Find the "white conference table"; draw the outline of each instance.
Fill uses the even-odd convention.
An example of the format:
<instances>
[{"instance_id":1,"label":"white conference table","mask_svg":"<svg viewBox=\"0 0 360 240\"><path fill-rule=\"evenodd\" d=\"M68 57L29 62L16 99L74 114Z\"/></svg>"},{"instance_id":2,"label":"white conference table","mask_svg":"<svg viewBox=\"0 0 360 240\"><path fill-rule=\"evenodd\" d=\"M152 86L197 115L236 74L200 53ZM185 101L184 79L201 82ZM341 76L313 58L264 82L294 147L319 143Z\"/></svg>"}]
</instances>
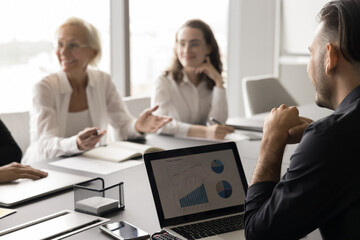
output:
<instances>
[{"instance_id":1,"label":"white conference table","mask_svg":"<svg viewBox=\"0 0 360 240\"><path fill-rule=\"evenodd\" d=\"M144 164L142 164L107 175L100 175L105 181L107 187L122 181L124 182L125 198L125 210L120 211L103 216L111 219L111 222L122 220L127 221L137 226L150 233L152 233L160 230L156 212ZM0 220L0 231L32 220L51 214L67 209L74 210L74 198L73 191L70 189L47 196L16 206L17 213L11 215ZM247 179L250 181L256 162L261 141L253 141L244 140L236 142L238 147L241 159ZM210 144L215 142L185 139L179 139L167 136L149 135L148 134L146 144L163 147L165 149L170 149ZM300 114L315 120L330 114L333 111L317 108L314 104L310 104L299 107ZM100 231L98 226L93 228L69 237L68 239L112 239ZM47 162L34 164L34 167L45 168L92 177L99 177L96 174L80 171L56 167L48 164ZM294 150L297 145L291 145L285 150L282 172L284 172L289 164L290 155ZM318 232L315 232L306 237L306 239L313 240L321 239ZM245 119L241 118L232 118L227 123L240 123ZM265 114L254 116L254 119L264 119Z\"/></svg>"}]
</instances>

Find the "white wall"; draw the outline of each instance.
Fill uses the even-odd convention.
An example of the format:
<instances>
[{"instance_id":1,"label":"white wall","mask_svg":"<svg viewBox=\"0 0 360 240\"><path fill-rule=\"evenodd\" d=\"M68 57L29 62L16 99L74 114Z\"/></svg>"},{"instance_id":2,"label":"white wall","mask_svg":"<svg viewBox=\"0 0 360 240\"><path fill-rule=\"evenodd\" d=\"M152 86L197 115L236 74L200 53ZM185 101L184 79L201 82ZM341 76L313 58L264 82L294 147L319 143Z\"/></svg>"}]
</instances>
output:
<instances>
[{"instance_id":1,"label":"white wall","mask_svg":"<svg viewBox=\"0 0 360 240\"><path fill-rule=\"evenodd\" d=\"M281 4L281 11L279 5L278 11L281 24L278 25L280 36L280 30L282 35L279 39L279 46L278 55L281 56L275 60L279 60L278 67L279 76L280 80L293 96L299 104L314 102L315 92L314 88L307 74L306 70L309 59L309 55L308 46L312 43L313 34L318 24L317 19L317 14L328 0L304 0L300 1L286 0L278 0Z\"/></svg>"},{"instance_id":2,"label":"white wall","mask_svg":"<svg viewBox=\"0 0 360 240\"><path fill-rule=\"evenodd\" d=\"M280 81L289 92L294 98L298 104L303 104L310 103L314 102L315 96L315 91L313 86L307 74L307 62L300 61L300 63L298 58L296 61L292 60L282 60L279 66Z\"/></svg>"},{"instance_id":3,"label":"white wall","mask_svg":"<svg viewBox=\"0 0 360 240\"><path fill-rule=\"evenodd\" d=\"M229 18L229 22L228 75L228 84L227 88L229 108L229 117L240 116L245 116L242 96L241 81L243 77L248 76L267 74L272 74L274 71L274 56L275 20L275 0L230 0Z\"/></svg>"}]
</instances>

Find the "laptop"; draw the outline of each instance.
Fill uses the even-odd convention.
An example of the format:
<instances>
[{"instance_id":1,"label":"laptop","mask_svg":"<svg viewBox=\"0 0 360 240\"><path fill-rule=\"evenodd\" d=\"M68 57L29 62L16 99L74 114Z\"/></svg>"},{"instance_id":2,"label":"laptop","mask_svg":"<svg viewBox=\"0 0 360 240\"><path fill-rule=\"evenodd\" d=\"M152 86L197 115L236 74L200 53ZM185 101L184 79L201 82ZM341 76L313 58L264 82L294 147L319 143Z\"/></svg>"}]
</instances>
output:
<instances>
[{"instance_id":1,"label":"laptop","mask_svg":"<svg viewBox=\"0 0 360 240\"><path fill-rule=\"evenodd\" d=\"M144 154L144 159L153 196L160 225L162 229L180 239L206 239L210 240L217 239L245 239L244 235L243 216L245 198L248 186L236 144L233 142L227 142L215 144L150 153ZM198 228L202 229L196 233L192 232ZM226 228L222 231L217 228ZM210 231L205 230L210 227Z\"/></svg>"},{"instance_id":2,"label":"laptop","mask_svg":"<svg viewBox=\"0 0 360 240\"><path fill-rule=\"evenodd\" d=\"M39 180L21 179L8 183L0 184L0 206L9 207L40 197L59 191L69 188L72 188L74 184L78 184L90 180L91 178L76 175L47 169L41 169L44 171L48 172L48 176Z\"/></svg>"}]
</instances>

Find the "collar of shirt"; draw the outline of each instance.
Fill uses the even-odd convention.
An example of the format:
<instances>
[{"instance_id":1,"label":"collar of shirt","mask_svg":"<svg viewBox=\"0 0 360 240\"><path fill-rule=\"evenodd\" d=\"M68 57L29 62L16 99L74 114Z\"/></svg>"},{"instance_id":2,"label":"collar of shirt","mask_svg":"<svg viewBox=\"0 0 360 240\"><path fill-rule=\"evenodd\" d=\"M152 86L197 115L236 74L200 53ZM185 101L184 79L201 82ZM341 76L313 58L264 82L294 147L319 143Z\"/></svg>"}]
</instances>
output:
<instances>
[{"instance_id":1,"label":"collar of shirt","mask_svg":"<svg viewBox=\"0 0 360 240\"><path fill-rule=\"evenodd\" d=\"M349 105L354 102L360 98L360 86L359 86L355 88L343 99L343 100L336 109L335 112L339 112L341 111Z\"/></svg>"},{"instance_id":2,"label":"collar of shirt","mask_svg":"<svg viewBox=\"0 0 360 240\"><path fill-rule=\"evenodd\" d=\"M197 88L201 85L206 84L206 82L202 80L201 79L197 86L191 82L189 78L183 69L183 82L182 80L181 84L189 84L194 87Z\"/></svg>"},{"instance_id":3,"label":"collar of shirt","mask_svg":"<svg viewBox=\"0 0 360 240\"><path fill-rule=\"evenodd\" d=\"M60 71L59 76L60 74L60 79L61 79L59 83L60 88L60 92L63 93L68 93L73 91L72 87L71 86L67 77L66 73L62 71ZM95 81L93 75L93 70L91 70L87 69L88 79L88 86L93 87L95 86Z\"/></svg>"}]
</instances>

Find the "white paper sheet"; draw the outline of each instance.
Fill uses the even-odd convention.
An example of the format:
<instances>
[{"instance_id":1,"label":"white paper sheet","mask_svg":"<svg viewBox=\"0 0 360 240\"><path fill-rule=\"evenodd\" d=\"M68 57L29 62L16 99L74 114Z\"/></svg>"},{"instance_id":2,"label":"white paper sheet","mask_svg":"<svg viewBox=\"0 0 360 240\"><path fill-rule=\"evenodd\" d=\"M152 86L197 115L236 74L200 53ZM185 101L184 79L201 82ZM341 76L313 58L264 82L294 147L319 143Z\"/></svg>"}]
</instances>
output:
<instances>
[{"instance_id":1,"label":"white paper sheet","mask_svg":"<svg viewBox=\"0 0 360 240\"><path fill-rule=\"evenodd\" d=\"M0 208L0 219L5 217L11 214L16 212L17 211L16 209Z\"/></svg>"},{"instance_id":2,"label":"white paper sheet","mask_svg":"<svg viewBox=\"0 0 360 240\"><path fill-rule=\"evenodd\" d=\"M214 139L203 138L197 137L187 137L189 136L181 137L176 137L179 138L193 140L207 141L212 142L225 142L234 141L236 142L244 140L251 140L249 141L257 140L261 140L262 138L262 133L252 132L235 130L233 133L230 133L226 135L224 140Z\"/></svg>"},{"instance_id":3,"label":"white paper sheet","mask_svg":"<svg viewBox=\"0 0 360 240\"><path fill-rule=\"evenodd\" d=\"M50 163L50 165L71 169L89 172L97 174L105 175L137 165L144 163L142 160L130 160L124 161L120 163L116 163L100 160L80 156L76 156L56 161Z\"/></svg>"}]
</instances>

